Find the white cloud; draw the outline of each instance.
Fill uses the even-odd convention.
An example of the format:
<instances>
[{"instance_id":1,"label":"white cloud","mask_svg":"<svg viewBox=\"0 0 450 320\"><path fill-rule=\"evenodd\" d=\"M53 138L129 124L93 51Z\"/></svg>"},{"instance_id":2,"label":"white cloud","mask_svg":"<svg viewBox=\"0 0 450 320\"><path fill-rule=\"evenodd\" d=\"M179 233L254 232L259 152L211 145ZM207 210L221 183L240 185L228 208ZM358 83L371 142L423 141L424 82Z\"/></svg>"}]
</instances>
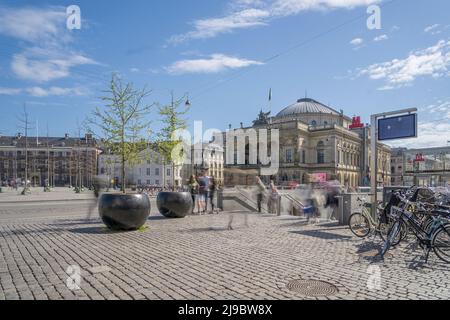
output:
<instances>
[{"instance_id":1,"label":"white cloud","mask_svg":"<svg viewBox=\"0 0 450 320\"><path fill-rule=\"evenodd\" d=\"M209 58L201 59L191 59L181 60L174 63L166 68L167 72L171 74L198 73L216 73L230 69L236 69L246 67L253 65L261 65L262 63L257 61L244 59L239 58L222 54L212 54Z\"/></svg>"},{"instance_id":2,"label":"white cloud","mask_svg":"<svg viewBox=\"0 0 450 320\"><path fill-rule=\"evenodd\" d=\"M11 66L12 70L16 76L22 79L30 80L38 82L46 82L57 79L67 77L70 75L70 68L77 66L89 64L96 64L96 62L91 59L79 54L65 51L61 52L59 49L51 50L43 50L39 48L31 48L19 54L14 55L12 61Z\"/></svg>"},{"instance_id":3,"label":"white cloud","mask_svg":"<svg viewBox=\"0 0 450 320\"><path fill-rule=\"evenodd\" d=\"M435 45L428 48L410 53L405 59L396 59L386 62L373 64L359 72L360 76L366 75L373 80L386 80L386 85L379 90L393 89L412 84L416 78L424 76L430 76L434 78L449 76L448 67L450 64L450 41L441 40Z\"/></svg>"},{"instance_id":4,"label":"white cloud","mask_svg":"<svg viewBox=\"0 0 450 320\"><path fill-rule=\"evenodd\" d=\"M49 7L38 7L10 8L0 7L0 34L2 34L25 42L29 46L20 52L13 54L11 62L11 68L13 72L18 78L28 80L39 82L45 82L70 76L71 68L82 65L91 64L96 64L96 62L80 53L74 52L67 47L68 43L72 41L71 33L66 27L66 11L65 7L59 6L51 6Z\"/></svg>"},{"instance_id":5,"label":"white cloud","mask_svg":"<svg viewBox=\"0 0 450 320\"><path fill-rule=\"evenodd\" d=\"M10 88L0 87L0 95L17 95L21 93L22 91L22 89L18 88Z\"/></svg>"},{"instance_id":6,"label":"white cloud","mask_svg":"<svg viewBox=\"0 0 450 320\"><path fill-rule=\"evenodd\" d=\"M227 14L221 17L198 19L193 22L193 30L183 34L172 36L168 42L174 44L193 39L203 39L210 38L239 29L261 26L267 25L271 20L289 16L296 15L302 12L314 10L337 9L349 9L360 6L368 6L368 5L381 2L383 0L234 0L230 5L231 11Z\"/></svg>"},{"instance_id":7,"label":"white cloud","mask_svg":"<svg viewBox=\"0 0 450 320\"><path fill-rule=\"evenodd\" d=\"M44 88L37 86L32 87L24 88L10 88L0 87L0 95L18 95L24 93L36 97L60 96L66 96L83 95L85 94L85 90L81 88L65 88L61 87L53 86L49 88Z\"/></svg>"},{"instance_id":8,"label":"white cloud","mask_svg":"<svg viewBox=\"0 0 450 320\"><path fill-rule=\"evenodd\" d=\"M22 40L35 43L42 41L48 42L54 40L55 38L68 40L70 36L69 32L65 32L65 21L66 17L65 8L63 7L37 8L27 7L25 8L0 8L0 21L3 21L0 25L0 33Z\"/></svg>"},{"instance_id":9,"label":"white cloud","mask_svg":"<svg viewBox=\"0 0 450 320\"><path fill-rule=\"evenodd\" d=\"M204 19L196 20L194 23L194 30L185 34L172 36L169 40L170 43L179 43L189 39L196 39L211 38L223 33L229 33L236 29L240 29L263 25L266 24L265 19L271 14L265 10L253 9L246 9L241 11L233 13L227 16L219 18Z\"/></svg>"},{"instance_id":10,"label":"white cloud","mask_svg":"<svg viewBox=\"0 0 450 320\"><path fill-rule=\"evenodd\" d=\"M364 41L362 38L356 38L350 41L351 46L352 45L357 46L361 45Z\"/></svg>"},{"instance_id":11,"label":"white cloud","mask_svg":"<svg viewBox=\"0 0 450 320\"><path fill-rule=\"evenodd\" d=\"M374 38L375 43L376 42L378 42L382 41L387 40L389 39L388 35L384 34L379 36L378 36Z\"/></svg>"},{"instance_id":12,"label":"white cloud","mask_svg":"<svg viewBox=\"0 0 450 320\"><path fill-rule=\"evenodd\" d=\"M441 26L439 24L435 24L430 26L429 26L424 29L425 34L426 33L429 33L433 35L440 34L441 32L441 30L437 29Z\"/></svg>"}]
</instances>

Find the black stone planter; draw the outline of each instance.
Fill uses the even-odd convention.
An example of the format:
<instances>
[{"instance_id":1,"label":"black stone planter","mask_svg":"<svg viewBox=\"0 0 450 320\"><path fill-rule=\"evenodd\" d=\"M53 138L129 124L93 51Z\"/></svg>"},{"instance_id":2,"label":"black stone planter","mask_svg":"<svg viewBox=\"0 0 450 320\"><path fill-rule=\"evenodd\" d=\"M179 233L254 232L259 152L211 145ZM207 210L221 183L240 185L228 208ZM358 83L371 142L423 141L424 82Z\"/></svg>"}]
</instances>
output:
<instances>
[{"instance_id":1,"label":"black stone planter","mask_svg":"<svg viewBox=\"0 0 450 320\"><path fill-rule=\"evenodd\" d=\"M189 192L159 192L157 198L157 206L160 213L164 216L168 218L184 218L188 214L192 212L193 203L191 195Z\"/></svg>"},{"instance_id":2,"label":"black stone planter","mask_svg":"<svg viewBox=\"0 0 450 320\"><path fill-rule=\"evenodd\" d=\"M112 194L104 193L99 200L99 213L101 218L107 227L114 230L136 230L143 226L150 214L150 200L146 194L118 194L114 193Z\"/></svg>"}]
</instances>

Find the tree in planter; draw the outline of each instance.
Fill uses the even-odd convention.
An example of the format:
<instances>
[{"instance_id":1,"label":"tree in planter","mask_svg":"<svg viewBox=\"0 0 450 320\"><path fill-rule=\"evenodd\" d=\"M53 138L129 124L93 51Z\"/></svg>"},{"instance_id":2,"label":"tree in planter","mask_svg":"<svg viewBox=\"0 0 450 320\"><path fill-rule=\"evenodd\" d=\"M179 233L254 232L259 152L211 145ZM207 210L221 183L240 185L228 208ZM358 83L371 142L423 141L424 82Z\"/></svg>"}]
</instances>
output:
<instances>
[{"instance_id":1,"label":"tree in planter","mask_svg":"<svg viewBox=\"0 0 450 320\"><path fill-rule=\"evenodd\" d=\"M117 74L113 74L108 88L105 92L107 95L101 98L105 103L105 108L97 108L93 113L93 118L88 119L88 126L93 125L99 128L102 132L104 136L104 144L112 153L120 156L121 172L121 191L125 194L126 184L126 177L125 168L126 164L133 165L140 162L139 156L139 152L146 148L147 143L141 133L146 128L149 126L150 122L145 120L150 111L152 105L144 104L144 99L151 93L145 89L139 90L135 90L132 83L124 84ZM92 129L88 130L92 133Z\"/></svg>"},{"instance_id":2,"label":"tree in planter","mask_svg":"<svg viewBox=\"0 0 450 320\"><path fill-rule=\"evenodd\" d=\"M174 135L177 130L182 130L187 128L187 124L186 119L182 118L189 110L189 104L187 100L184 105L184 109L179 108L183 105L184 97L183 97L175 101L174 96L172 91L171 96L171 104L160 106L158 112L161 117L161 119L163 126L157 136L156 147L158 152L161 154L163 162L163 187L166 187L166 164L171 162L172 166L171 178L172 176L172 189L175 189L175 167L180 161L181 156L174 152L175 150L182 141L179 139L174 139Z\"/></svg>"}]
</instances>

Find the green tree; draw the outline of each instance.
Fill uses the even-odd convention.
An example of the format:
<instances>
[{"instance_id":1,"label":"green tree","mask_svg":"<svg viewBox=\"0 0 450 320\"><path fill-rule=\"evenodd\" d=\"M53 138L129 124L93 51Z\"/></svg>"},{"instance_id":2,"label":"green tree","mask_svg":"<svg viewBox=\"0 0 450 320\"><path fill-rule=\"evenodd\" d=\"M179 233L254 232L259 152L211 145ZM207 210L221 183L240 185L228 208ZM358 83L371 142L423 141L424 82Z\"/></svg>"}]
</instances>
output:
<instances>
[{"instance_id":1,"label":"green tree","mask_svg":"<svg viewBox=\"0 0 450 320\"><path fill-rule=\"evenodd\" d=\"M103 108L97 107L93 114L93 118L88 119L88 126L93 125L99 128L103 134L103 141L105 145L112 153L120 156L121 172L121 181L122 179L121 191L125 194L126 182L126 176L125 167L127 164L132 166L142 162L138 154L147 147L147 143L145 139L145 129L150 125L150 121L146 120L153 104L149 105L144 103L144 100L151 92L145 89L139 90L134 89L133 83L123 83L121 78L117 75L113 74L108 88L105 92L107 96L101 97L105 104ZM94 130L88 129L92 133Z\"/></svg>"},{"instance_id":2,"label":"green tree","mask_svg":"<svg viewBox=\"0 0 450 320\"><path fill-rule=\"evenodd\" d=\"M181 142L181 139L174 138L175 131L186 129L187 127L187 120L182 117L189 111L189 102L184 103L185 96L175 101L173 91L171 94L171 104L159 106L158 113L161 117L162 127L159 133L158 132L155 145L158 152L162 157L163 163L163 187L166 188L166 165L171 162L172 166L172 188L175 188L175 170L176 166L181 164L182 160L182 156L179 152L174 152Z\"/></svg>"}]
</instances>

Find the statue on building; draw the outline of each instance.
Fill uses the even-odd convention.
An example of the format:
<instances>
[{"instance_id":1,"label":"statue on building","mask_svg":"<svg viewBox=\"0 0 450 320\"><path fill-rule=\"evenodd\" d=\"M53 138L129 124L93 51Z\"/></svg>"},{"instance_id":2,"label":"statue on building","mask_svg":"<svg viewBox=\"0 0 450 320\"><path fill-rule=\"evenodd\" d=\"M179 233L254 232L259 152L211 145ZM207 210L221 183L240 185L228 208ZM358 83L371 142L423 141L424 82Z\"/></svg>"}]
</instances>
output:
<instances>
[{"instance_id":1,"label":"statue on building","mask_svg":"<svg viewBox=\"0 0 450 320\"><path fill-rule=\"evenodd\" d=\"M268 112L264 112L261 110L259 114L257 119L253 121L253 124L254 126L259 125L265 125L269 124L270 111Z\"/></svg>"}]
</instances>

